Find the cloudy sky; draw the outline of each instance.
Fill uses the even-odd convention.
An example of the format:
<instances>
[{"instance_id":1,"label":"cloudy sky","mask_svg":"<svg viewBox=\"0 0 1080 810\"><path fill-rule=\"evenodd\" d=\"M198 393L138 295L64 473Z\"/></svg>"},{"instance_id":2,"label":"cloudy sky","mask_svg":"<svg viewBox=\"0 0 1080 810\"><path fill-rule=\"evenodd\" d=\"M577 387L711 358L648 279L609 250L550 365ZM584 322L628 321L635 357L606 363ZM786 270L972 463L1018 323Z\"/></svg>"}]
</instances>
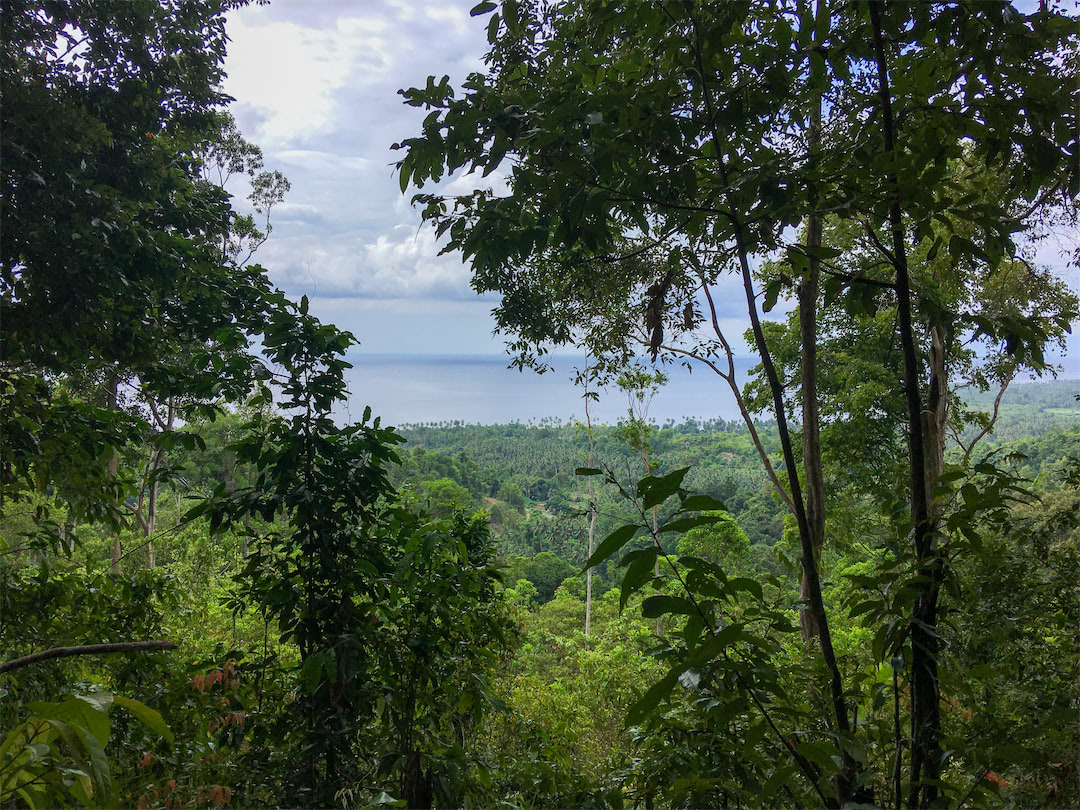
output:
<instances>
[{"instance_id":1,"label":"cloudy sky","mask_svg":"<svg viewBox=\"0 0 1080 810\"><path fill-rule=\"evenodd\" d=\"M267 167L282 170L293 184L286 201L273 215L273 238L261 248L257 260L270 270L272 280L292 295L308 294L317 315L353 332L367 352L454 353L497 353L501 346L491 338L490 301L482 301L469 289L469 271L457 257L439 257L435 240L401 192L391 165L399 156L390 149L392 143L418 133L422 114L403 104L398 89L424 83L429 74L448 74L458 79L479 68L485 42L484 32L468 14L469 3L419 0L356 2L348 0L277 0L268 6L251 6L230 16L226 91L236 99L232 109L243 134L264 148Z\"/></svg>"},{"instance_id":2,"label":"cloudy sky","mask_svg":"<svg viewBox=\"0 0 1080 810\"><path fill-rule=\"evenodd\" d=\"M265 150L267 168L282 170L293 184L291 194L275 213L273 237L257 254L275 282L292 296L308 295L318 316L356 334L364 352L496 354L502 343L492 336L491 299L482 300L469 288L469 270L456 256L439 256L435 238L401 192L391 164L400 157L389 146L419 132L423 111L403 105L398 89L424 84L428 76L448 74L456 87L470 72L480 69L486 47L485 20L468 17L474 0L275 0L268 6L249 6L230 15L226 91L236 99L232 109L242 132ZM746 314L734 304L727 324L730 336L741 334ZM1058 243L1041 247L1039 257L1063 269ZM1080 373L1075 349L1066 363L1074 375ZM1075 269L1067 276L1074 290L1080 286Z\"/></svg>"}]
</instances>

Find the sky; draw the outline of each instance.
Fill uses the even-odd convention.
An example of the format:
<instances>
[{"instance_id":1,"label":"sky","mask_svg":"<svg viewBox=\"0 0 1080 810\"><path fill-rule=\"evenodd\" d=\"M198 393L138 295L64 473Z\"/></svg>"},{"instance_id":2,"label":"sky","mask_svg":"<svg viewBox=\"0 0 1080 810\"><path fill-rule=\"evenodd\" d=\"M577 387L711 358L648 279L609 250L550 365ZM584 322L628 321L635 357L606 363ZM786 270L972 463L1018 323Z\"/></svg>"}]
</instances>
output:
<instances>
[{"instance_id":1,"label":"sky","mask_svg":"<svg viewBox=\"0 0 1080 810\"><path fill-rule=\"evenodd\" d=\"M499 354L503 340L492 335L494 297L480 297L469 287L470 271L457 255L438 256L439 244L409 202L413 189L403 196L392 164L401 157L390 145L419 133L424 112L405 105L397 90L424 84L428 76L449 75L453 86L481 67L486 48L485 19L468 16L474 0L275 0L267 6L252 5L230 13L227 29L230 41L224 90L235 99L231 109L244 136L263 148L267 168L283 171L293 189L272 215L273 234L256 255L273 282L293 297L308 295L315 315L353 333L368 353ZM715 300L732 302L721 323L730 339L743 333L747 322L738 279L731 278L731 296L721 291ZM1078 271L1066 269L1059 252L1066 246L1060 238L1040 245L1037 259L1060 268L1074 290L1080 289ZM1074 335L1066 365L1072 376L1080 376L1080 339ZM472 178L458 178L447 190L471 188Z\"/></svg>"}]
</instances>

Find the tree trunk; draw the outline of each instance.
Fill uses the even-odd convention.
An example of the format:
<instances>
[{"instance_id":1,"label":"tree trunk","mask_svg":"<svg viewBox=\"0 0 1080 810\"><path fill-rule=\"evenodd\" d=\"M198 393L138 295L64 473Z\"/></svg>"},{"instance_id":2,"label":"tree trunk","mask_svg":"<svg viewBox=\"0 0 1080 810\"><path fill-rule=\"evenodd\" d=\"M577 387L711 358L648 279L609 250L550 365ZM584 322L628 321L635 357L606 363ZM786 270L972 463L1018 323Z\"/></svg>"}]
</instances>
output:
<instances>
[{"instance_id":1,"label":"tree trunk","mask_svg":"<svg viewBox=\"0 0 1080 810\"><path fill-rule=\"evenodd\" d=\"M807 527L816 561L820 556L825 534L824 480L817 387L817 314L820 262L817 254L822 244L822 217L813 212L807 219L806 242L808 265L806 276L798 286L798 306L801 349L801 390L803 445L803 467L805 475ZM799 611L803 642L808 643L821 633L808 606ZM819 145L822 109L820 95L811 113L811 125L809 130L810 150L814 151ZM811 598L807 577L801 573L799 597L801 602L809 606ZM824 13L819 2L818 13Z\"/></svg>"},{"instance_id":2,"label":"tree trunk","mask_svg":"<svg viewBox=\"0 0 1080 810\"><path fill-rule=\"evenodd\" d=\"M588 480L589 515L588 550L587 560L591 558L594 552L595 525L597 513L595 502L595 493L594 476L589 475ZM591 630L593 570L591 565L586 572L586 596L585 639L590 639ZM586 390L585 403L586 426L589 440L589 467L594 468L595 440L591 425L588 390ZM588 369L586 366L586 386L587 382Z\"/></svg>"},{"instance_id":3,"label":"tree trunk","mask_svg":"<svg viewBox=\"0 0 1080 810\"><path fill-rule=\"evenodd\" d=\"M910 514L919 583L913 606L910 632L912 655L911 695L911 749L909 806L929 808L937 804L941 762L940 733L940 698L937 665L939 647L937 631L937 609L938 587L942 574L942 560L934 542L936 529L930 507L930 491L935 481L931 476L936 457L927 455L923 409L911 311L910 279L898 179L893 172L885 177L892 196L889 214L893 250L892 262L896 272L897 324L904 362L904 391L908 412L909 484L911 504ZM872 2L868 6L872 29L881 109L882 130L887 158L892 162L895 151L895 133L887 65L879 6ZM943 409L944 385L935 372L931 379L931 408ZM936 422L938 414L931 414L931 419Z\"/></svg>"},{"instance_id":4,"label":"tree trunk","mask_svg":"<svg viewBox=\"0 0 1080 810\"><path fill-rule=\"evenodd\" d=\"M143 525L147 552L147 569L153 569L156 564L156 557L152 538L156 527L156 515L159 490L157 475L164 462L166 453L164 448L160 448L156 452L149 470L150 480L146 519ZM175 397L170 396L167 401L167 412L165 421L162 426L162 432L169 432L174 428L176 411L175 402Z\"/></svg>"},{"instance_id":5,"label":"tree trunk","mask_svg":"<svg viewBox=\"0 0 1080 810\"><path fill-rule=\"evenodd\" d=\"M419 751L413 751L408 758L404 769L403 780L403 793L402 797L408 810L419 810L425 808L431 808L433 804L433 776L430 768L423 771Z\"/></svg>"},{"instance_id":6,"label":"tree trunk","mask_svg":"<svg viewBox=\"0 0 1080 810\"><path fill-rule=\"evenodd\" d=\"M818 634L823 661L829 673L829 692L835 731L847 735L851 729L842 677L836 658L821 591L820 578L786 417L783 390L761 325L743 223L736 213L739 209L729 191L727 195L730 222L736 247L736 253L754 340L771 393L785 465L788 475L791 499L799 531L803 574L806 584L809 606ZM703 90L703 98L711 123L711 136L715 150L717 166L722 183L727 186L729 182L729 171L724 159L724 141L720 136L712 99L706 86ZM702 63L700 42L695 37L695 49L699 73L704 78L707 74ZM847 802L848 795L838 795L838 806Z\"/></svg>"},{"instance_id":7,"label":"tree trunk","mask_svg":"<svg viewBox=\"0 0 1080 810\"><path fill-rule=\"evenodd\" d=\"M936 522L941 518L942 504L932 499L933 487L944 471L944 458L947 439L946 431L947 413L947 372L944 327L935 324L929 331L930 342L928 359L930 375L926 405L923 415L923 434L927 492L926 497L931 519Z\"/></svg>"},{"instance_id":8,"label":"tree trunk","mask_svg":"<svg viewBox=\"0 0 1080 810\"><path fill-rule=\"evenodd\" d=\"M115 527L112 531L111 560L110 571L115 577L121 574L120 563L122 556L122 548L119 529ZM108 379L107 400L107 408L111 413L118 410L118 399L119 373L114 369L110 374ZM115 486L118 472L118 453L116 448L111 448L107 466L107 477L110 487ZM113 502L114 516L118 517L120 508L118 500L114 497Z\"/></svg>"}]
</instances>

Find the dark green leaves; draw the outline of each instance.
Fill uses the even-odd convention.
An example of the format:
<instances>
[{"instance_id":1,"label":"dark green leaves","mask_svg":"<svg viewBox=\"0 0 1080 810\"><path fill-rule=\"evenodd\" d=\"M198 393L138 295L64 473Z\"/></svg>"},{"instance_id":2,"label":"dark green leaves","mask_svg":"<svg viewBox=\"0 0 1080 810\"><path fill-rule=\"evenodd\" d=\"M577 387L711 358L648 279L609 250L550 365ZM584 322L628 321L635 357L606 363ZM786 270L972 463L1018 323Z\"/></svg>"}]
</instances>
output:
<instances>
[{"instance_id":1,"label":"dark green leaves","mask_svg":"<svg viewBox=\"0 0 1080 810\"><path fill-rule=\"evenodd\" d=\"M637 496L642 499L642 508L647 510L657 506L679 491L680 486L690 468L683 468L662 476L651 476L641 479L637 485Z\"/></svg>"},{"instance_id":2,"label":"dark green leaves","mask_svg":"<svg viewBox=\"0 0 1080 810\"><path fill-rule=\"evenodd\" d=\"M691 494L682 499L680 510L686 511L726 511L726 508L722 502L712 496L701 494Z\"/></svg>"},{"instance_id":3,"label":"dark green leaves","mask_svg":"<svg viewBox=\"0 0 1080 810\"><path fill-rule=\"evenodd\" d=\"M677 683L681 673L672 671L652 685L640 699L632 705L627 712L625 722L628 727L639 724L654 713L660 702L668 696Z\"/></svg>"},{"instance_id":4,"label":"dark green leaves","mask_svg":"<svg viewBox=\"0 0 1080 810\"><path fill-rule=\"evenodd\" d=\"M654 569L660 552L659 547L654 545L647 548L627 554L619 565L628 568L623 576L620 592L620 610L624 608L630 597L646 583L652 580L654 576Z\"/></svg>"},{"instance_id":5,"label":"dark green leaves","mask_svg":"<svg viewBox=\"0 0 1080 810\"><path fill-rule=\"evenodd\" d=\"M662 594L646 598L642 604L642 616L646 618L656 618L668 614L695 615L698 611L698 607L687 597Z\"/></svg>"},{"instance_id":6,"label":"dark green leaves","mask_svg":"<svg viewBox=\"0 0 1080 810\"><path fill-rule=\"evenodd\" d=\"M619 551L638 531L640 527L632 524L628 524L618 528L602 540L594 553L585 564L584 568L587 569L601 563Z\"/></svg>"}]
</instances>

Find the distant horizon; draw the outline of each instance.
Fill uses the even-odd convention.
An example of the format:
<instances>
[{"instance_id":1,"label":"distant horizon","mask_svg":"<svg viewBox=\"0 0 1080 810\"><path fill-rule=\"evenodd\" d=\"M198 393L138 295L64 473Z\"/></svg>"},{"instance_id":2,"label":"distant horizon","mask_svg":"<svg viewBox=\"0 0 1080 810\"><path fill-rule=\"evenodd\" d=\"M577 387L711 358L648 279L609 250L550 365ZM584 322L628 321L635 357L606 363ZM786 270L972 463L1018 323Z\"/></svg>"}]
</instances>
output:
<instances>
[{"instance_id":1,"label":"distant horizon","mask_svg":"<svg viewBox=\"0 0 1080 810\"><path fill-rule=\"evenodd\" d=\"M367 406L387 424L458 422L483 425L536 423L544 420L585 421L583 390L572 381L571 368L584 362L584 355L550 355L545 358L552 366L552 372L540 374L508 368L510 359L506 354L368 353L353 350L345 358L353 367L346 372L349 399L333 410L338 418L351 423ZM698 366L695 372L687 372L678 364L668 364L664 369L669 381L653 396L646 419L657 424L742 419L737 404L726 382ZM629 403L625 393L610 385L598 391L599 400L589 404L589 418L593 423L613 425L626 418ZM759 363L757 357L736 357L736 379L741 388L751 368ZM1054 383L1053 377L1034 380L1018 379L1010 390L1030 383ZM1071 384L1079 375L1062 373L1056 381ZM761 411L761 419L772 419L771 412Z\"/></svg>"},{"instance_id":2,"label":"distant horizon","mask_svg":"<svg viewBox=\"0 0 1080 810\"><path fill-rule=\"evenodd\" d=\"M355 346L345 353L346 358L359 356L372 359L411 358L484 359L491 361L497 358L506 358L509 364L513 356L503 352L369 352ZM1055 376L1048 373L1043 377L1022 376L1013 381L1021 384L1031 382L1046 382L1056 380L1080 380L1080 358L1067 357L1058 359L1063 370ZM583 360L587 355L555 352L551 352L544 356L546 361L557 361L561 359ZM757 354L737 354L733 356L737 363L759 360ZM644 356L638 356L636 360L652 365L652 361ZM656 363L657 366L665 366L681 365L681 360L673 363Z\"/></svg>"}]
</instances>

